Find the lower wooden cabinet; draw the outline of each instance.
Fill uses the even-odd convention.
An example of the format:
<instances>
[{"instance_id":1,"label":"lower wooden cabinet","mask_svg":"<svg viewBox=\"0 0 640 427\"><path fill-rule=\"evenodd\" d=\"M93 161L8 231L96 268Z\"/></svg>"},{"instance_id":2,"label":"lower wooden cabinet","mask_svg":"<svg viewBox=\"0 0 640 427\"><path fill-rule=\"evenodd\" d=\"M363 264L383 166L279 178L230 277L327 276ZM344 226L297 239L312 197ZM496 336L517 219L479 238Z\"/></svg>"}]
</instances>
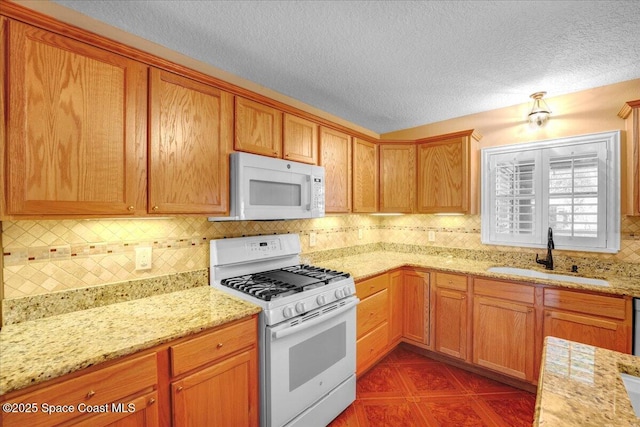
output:
<instances>
[{"instance_id":1,"label":"lower wooden cabinet","mask_svg":"<svg viewBox=\"0 0 640 427\"><path fill-rule=\"evenodd\" d=\"M390 305L389 274L385 273L369 279L361 281L356 284L356 294L361 299L357 307L357 319L356 332L357 336L356 355L356 374L360 375L376 363L386 352L389 346L389 311Z\"/></svg>"},{"instance_id":2,"label":"lower wooden cabinet","mask_svg":"<svg viewBox=\"0 0 640 427\"><path fill-rule=\"evenodd\" d=\"M544 316L543 335L556 337L626 353L631 353L632 309L632 299L623 297L598 295L559 289L544 289Z\"/></svg>"},{"instance_id":3,"label":"lower wooden cabinet","mask_svg":"<svg viewBox=\"0 0 640 427\"><path fill-rule=\"evenodd\" d=\"M389 345L392 346L400 342L403 337L403 324L405 316L404 295L404 284L406 272L403 269L389 273L389 310Z\"/></svg>"},{"instance_id":4,"label":"lower wooden cabinet","mask_svg":"<svg viewBox=\"0 0 640 427\"><path fill-rule=\"evenodd\" d=\"M434 339L434 350L462 360L467 359L468 314L467 301L467 276L442 273L437 272L435 276L435 300L433 305Z\"/></svg>"},{"instance_id":5,"label":"lower wooden cabinet","mask_svg":"<svg viewBox=\"0 0 640 427\"><path fill-rule=\"evenodd\" d=\"M258 399L256 363L257 359L257 351L254 347L199 371L171 384L171 392L173 408L173 426L177 427L188 426L258 426Z\"/></svg>"},{"instance_id":6,"label":"lower wooden cabinet","mask_svg":"<svg viewBox=\"0 0 640 427\"><path fill-rule=\"evenodd\" d=\"M84 420L78 423L73 424L74 427L155 427L159 425L157 392L154 391L145 395L141 396L122 406L122 412L110 411ZM125 411L135 408L135 411Z\"/></svg>"},{"instance_id":7,"label":"lower wooden cabinet","mask_svg":"<svg viewBox=\"0 0 640 427\"><path fill-rule=\"evenodd\" d=\"M403 295L404 304L403 315L403 336L407 340L429 346L430 342L429 312L430 302L429 273L410 270L404 270Z\"/></svg>"}]
</instances>

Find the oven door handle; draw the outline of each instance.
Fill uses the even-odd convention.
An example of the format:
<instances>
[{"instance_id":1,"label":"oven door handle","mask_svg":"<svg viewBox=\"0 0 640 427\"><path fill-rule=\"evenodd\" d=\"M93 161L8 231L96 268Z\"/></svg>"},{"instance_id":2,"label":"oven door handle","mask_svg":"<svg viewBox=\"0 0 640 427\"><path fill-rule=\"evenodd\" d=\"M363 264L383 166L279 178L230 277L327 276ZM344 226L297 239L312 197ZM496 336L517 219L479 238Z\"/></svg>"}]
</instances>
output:
<instances>
[{"instance_id":1,"label":"oven door handle","mask_svg":"<svg viewBox=\"0 0 640 427\"><path fill-rule=\"evenodd\" d=\"M276 340L304 330L331 319L338 316L347 311L355 307L359 303L359 299L355 298L350 302L343 306L329 313L307 321L295 326L280 330L272 332L272 338Z\"/></svg>"}]
</instances>

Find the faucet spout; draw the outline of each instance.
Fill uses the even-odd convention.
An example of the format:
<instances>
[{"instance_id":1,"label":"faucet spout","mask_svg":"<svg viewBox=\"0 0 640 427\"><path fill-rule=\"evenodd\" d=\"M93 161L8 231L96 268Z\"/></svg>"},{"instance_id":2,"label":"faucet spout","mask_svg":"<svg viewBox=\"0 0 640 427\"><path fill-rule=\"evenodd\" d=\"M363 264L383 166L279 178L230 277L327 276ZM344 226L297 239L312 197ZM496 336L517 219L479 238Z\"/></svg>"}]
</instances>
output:
<instances>
[{"instance_id":1,"label":"faucet spout","mask_svg":"<svg viewBox=\"0 0 640 427\"><path fill-rule=\"evenodd\" d=\"M536 262L545 266L545 269L549 270L553 270L554 265L553 262L552 249L556 248L553 241L553 234L552 229L550 226L548 230L547 254L544 260L539 259L538 253L536 256Z\"/></svg>"}]
</instances>

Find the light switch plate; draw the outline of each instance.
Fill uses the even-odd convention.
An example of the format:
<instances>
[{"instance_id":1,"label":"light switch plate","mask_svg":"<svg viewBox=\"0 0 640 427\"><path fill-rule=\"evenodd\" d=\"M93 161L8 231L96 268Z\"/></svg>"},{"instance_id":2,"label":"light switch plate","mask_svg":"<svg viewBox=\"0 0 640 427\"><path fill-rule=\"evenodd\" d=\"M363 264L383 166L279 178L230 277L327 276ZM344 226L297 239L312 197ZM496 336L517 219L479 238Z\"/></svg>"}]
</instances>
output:
<instances>
[{"instance_id":1,"label":"light switch plate","mask_svg":"<svg viewBox=\"0 0 640 427\"><path fill-rule=\"evenodd\" d=\"M358 229L358 239L362 239L363 237L363 231L362 229Z\"/></svg>"},{"instance_id":2,"label":"light switch plate","mask_svg":"<svg viewBox=\"0 0 640 427\"><path fill-rule=\"evenodd\" d=\"M428 233L428 241L431 242L435 242L436 238L435 231L431 230L429 230Z\"/></svg>"},{"instance_id":3,"label":"light switch plate","mask_svg":"<svg viewBox=\"0 0 640 427\"><path fill-rule=\"evenodd\" d=\"M314 247L317 243L317 236L315 232L310 232L309 237L309 245L310 247Z\"/></svg>"},{"instance_id":4,"label":"light switch plate","mask_svg":"<svg viewBox=\"0 0 640 427\"><path fill-rule=\"evenodd\" d=\"M152 267L152 247L136 247L135 250L135 271L150 270Z\"/></svg>"}]
</instances>

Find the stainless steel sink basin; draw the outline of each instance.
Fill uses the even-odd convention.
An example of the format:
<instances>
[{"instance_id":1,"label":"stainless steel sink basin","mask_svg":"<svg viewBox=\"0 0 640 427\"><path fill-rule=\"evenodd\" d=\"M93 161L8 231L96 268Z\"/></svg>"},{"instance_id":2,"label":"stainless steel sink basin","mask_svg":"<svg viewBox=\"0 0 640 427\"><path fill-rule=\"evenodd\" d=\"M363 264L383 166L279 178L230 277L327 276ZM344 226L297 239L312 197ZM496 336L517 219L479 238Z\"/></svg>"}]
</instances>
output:
<instances>
[{"instance_id":1,"label":"stainless steel sink basin","mask_svg":"<svg viewBox=\"0 0 640 427\"><path fill-rule=\"evenodd\" d=\"M570 282L598 286L609 286L609 283L605 280L558 274L542 272L537 270L528 269L511 267L492 267L487 270L493 273L506 274L527 277L537 278L560 281Z\"/></svg>"},{"instance_id":2,"label":"stainless steel sink basin","mask_svg":"<svg viewBox=\"0 0 640 427\"><path fill-rule=\"evenodd\" d=\"M635 376L624 373L620 373L626 390L632 405L635 415L640 418L640 378Z\"/></svg>"}]
</instances>

